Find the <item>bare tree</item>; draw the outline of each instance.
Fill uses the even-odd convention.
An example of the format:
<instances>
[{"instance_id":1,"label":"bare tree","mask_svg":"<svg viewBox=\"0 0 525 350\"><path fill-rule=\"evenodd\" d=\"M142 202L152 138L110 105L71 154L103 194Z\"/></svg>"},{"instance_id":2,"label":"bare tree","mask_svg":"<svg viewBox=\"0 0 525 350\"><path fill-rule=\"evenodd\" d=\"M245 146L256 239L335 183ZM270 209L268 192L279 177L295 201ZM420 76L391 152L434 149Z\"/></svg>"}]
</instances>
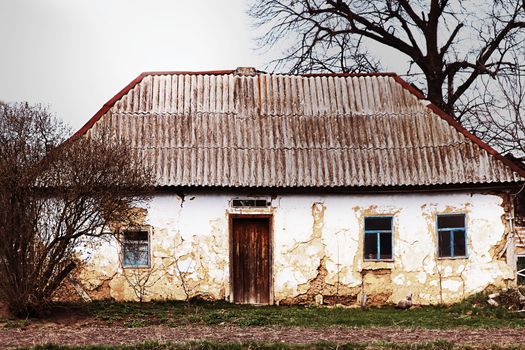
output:
<instances>
[{"instance_id":1,"label":"bare tree","mask_svg":"<svg viewBox=\"0 0 525 350\"><path fill-rule=\"evenodd\" d=\"M113 223L125 223L131 220L129 216L130 208L147 199L151 181L148 171L128 146L115 140L80 138L65 140L69 130L42 107L25 104L2 104L0 108L0 238L0 299L7 303L11 311L17 315L25 315L37 312L49 301L53 293L77 265L82 240L107 234L107 226Z\"/></svg>"},{"instance_id":2,"label":"bare tree","mask_svg":"<svg viewBox=\"0 0 525 350\"><path fill-rule=\"evenodd\" d=\"M282 57L274 62L274 67L287 66L293 74L322 70L344 72L376 70L379 61L370 54L380 46L402 53L408 58L415 82L425 83L424 92L429 100L461 121L463 114L455 112L470 110L467 106L457 109L461 98L484 76L495 77L505 69L514 68L514 62L508 60L510 53L524 45L525 11L525 0L410 0L262 0L253 2L250 12L256 23L265 33L260 39L260 45L267 47L282 45L289 46Z\"/></svg>"},{"instance_id":3,"label":"bare tree","mask_svg":"<svg viewBox=\"0 0 525 350\"><path fill-rule=\"evenodd\" d=\"M491 144L497 145L501 152L507 153L519 161L525 161L525 75L520 70L519 63L524 61L525 53L525 48L521 48L521 52L517 52L512 55L512 60L515 64L516 69L497 76L495 81L496 85L492 84L486 79L481 79L476 85L476 89L479 93L473 96L474 98L462 106L468 106L470 118L465 121L466 126L472 130L481 138Z\"/></svg>"}]
</instances>

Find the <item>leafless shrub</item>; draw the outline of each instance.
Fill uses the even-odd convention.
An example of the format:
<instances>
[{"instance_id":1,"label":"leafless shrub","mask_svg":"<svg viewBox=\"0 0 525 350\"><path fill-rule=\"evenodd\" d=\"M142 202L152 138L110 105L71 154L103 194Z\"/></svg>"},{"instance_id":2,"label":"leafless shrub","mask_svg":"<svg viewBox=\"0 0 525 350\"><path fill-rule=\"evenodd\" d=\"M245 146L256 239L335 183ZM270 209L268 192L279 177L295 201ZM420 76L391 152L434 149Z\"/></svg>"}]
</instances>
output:
<instances>
[{"instance_id":1,"label":"leafless shrub","mask_svg":"<svg viewBox=\"0 0 525 350\"><path fill-rule=\"evenodd\" d=\"M177 275L181 283L181 288L182 286L185 296L185 301L189 303L191 295L189 287L186 278L187 274L188 276L188 271L190 267L190 264L188 264L186 270L182 272L180 265L180 257L175 257L173 263L176 269Z\"/></svg>"},{"instance_id":2,"label":"leafless shrub","mask_svg":"<svg viewBox=\"0 0 525 350\"><path fill-rule=\"evenodd\" d=\"M133 268L127 268L123 270L123 275L126 281L133 291L139 302L143 302L147 296L151 294L151 289L159 280L163 278L165 274L164 270L159 268L153 264L151 267L143 269Z\"/></svg>"},{"instance_id":3,"label":"leafless shrub","mask_svg":"<svg viewBox=\"0 0 525 350\"><path fill-rule=\"evenodd\" d=\"M69 130L42 107L20 104L0 104L0 238L0 299L4 300L15 315L25 315L37 312L49 301L51 296L61 283L76 267L75 260L82 241L90 237L99 237L107 234L109 223L127 223L130 219L128 209L147 199L151 181L150 175L146 168L127 145L116 140L80 138L66 140Z\"/></svg>"},{"instance_id":4,"label":"leafless shrub","mask_svg":"<svg viewBox=\"0 0 525 350\"><path fill-rule=\"evenodd\" d=\"M179 281L185 296L185 301L189 303L191 296L191 291L186 278L189 274L189 270L193 264L193 260L183 269L181 266L181 256L177 255L182 247L182 243L177 245L171 255L162 257L160 264L158 260L154 259L150 251L151 248L144 249L131 238L127 235L139 232L145 232L139 229L123 231L123 234L117 236L121 251L119 255L120 264L122 268L122 275L137 298L139 302L143 302L147 296L156 295L152 288L170 273L169 271L173 268L175 275Z\"/></svg>"}]
</instances>

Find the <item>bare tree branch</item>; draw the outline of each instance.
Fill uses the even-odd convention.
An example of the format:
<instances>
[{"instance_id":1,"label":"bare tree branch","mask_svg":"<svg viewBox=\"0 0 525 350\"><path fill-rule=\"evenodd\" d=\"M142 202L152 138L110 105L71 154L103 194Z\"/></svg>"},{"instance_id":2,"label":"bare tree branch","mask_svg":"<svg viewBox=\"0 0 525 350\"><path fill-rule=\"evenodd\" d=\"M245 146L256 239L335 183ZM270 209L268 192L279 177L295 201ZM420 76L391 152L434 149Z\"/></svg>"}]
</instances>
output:
<instances>
[{"instance_id":1,"label":"bare tree branch","mask_svg":"<svg viewBox=\"0 0 525 350\"><path fill-rule=\"evenodd\" d=\"M375 42L404 54L424 76L425 92L429 100L452 115L456 114L458 102L477 80L486 75L496 76L509 61L508 56L525 40L525 5L523 1L507 0L487 1L433 0L406 1L402 0L361 0L353 1L331 0L265 0L253 2L250 13L258 25L267 33L261 37L259 44L268 47L292 44L274 68L287 66L293 74L327 69L345 72L358 70L369 71L380 68L378 56L372 58L368 43ZM326 50L337 38L344 38L345 45L333 46L330 52ZM325 65L321 62L333 62L336 58L339 63L347 61L347 66L339 67L333 63ZM324 56L314 55L323 51ZM367 60L362 59L363 54L367 56Z\"/></svg>"}]
</instances>

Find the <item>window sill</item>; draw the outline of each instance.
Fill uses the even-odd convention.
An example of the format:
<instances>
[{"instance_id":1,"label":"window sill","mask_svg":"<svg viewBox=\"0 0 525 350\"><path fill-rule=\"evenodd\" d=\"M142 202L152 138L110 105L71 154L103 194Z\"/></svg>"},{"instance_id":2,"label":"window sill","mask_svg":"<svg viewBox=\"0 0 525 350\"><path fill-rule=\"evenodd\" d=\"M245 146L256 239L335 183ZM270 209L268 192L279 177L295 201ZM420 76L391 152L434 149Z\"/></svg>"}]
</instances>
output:
<instances>
[{"instance_id":1,"label":"window sill","mask_svg":"<svg viewBox=\"0 0 525 350\"><path fill-rule=\"evenodd\" d=\"M123 269L150 269L151 267L149 265L145 266L147 265L141 266L133 266L130 265L126 266L122 266Z\"/></svg>"},{"instance_id":2,"label":"window sill","mask_svg":"<svg viewBox=\"0 0 525 350\"><path fill-rule=\"evenodd\" d=\"M363 261L367 263L379 263L383 262L388 263L393 263L394 261L394 259L364 259Z\"/></svg>"},{"instance_id":3,"label":"window sill","mask_svg":"<svg viewBox=\"0 0 525 350\"><path fill-rule=\"evenodd\" d=\"M467 256L454 256L452 257L439 257L436 259L441 260L467 260L470 258Z\"/></svg>"},{"instance_id":4,"label":"window sill","mask_svg":"<svg viewBox=\"0 0 525 350\"><path fill-rule=\"evenodd\" d=\"M393 269L394 267L394 260L363 260L362 270L372 270L389 269Z\"/></svg>"}]
</instances>

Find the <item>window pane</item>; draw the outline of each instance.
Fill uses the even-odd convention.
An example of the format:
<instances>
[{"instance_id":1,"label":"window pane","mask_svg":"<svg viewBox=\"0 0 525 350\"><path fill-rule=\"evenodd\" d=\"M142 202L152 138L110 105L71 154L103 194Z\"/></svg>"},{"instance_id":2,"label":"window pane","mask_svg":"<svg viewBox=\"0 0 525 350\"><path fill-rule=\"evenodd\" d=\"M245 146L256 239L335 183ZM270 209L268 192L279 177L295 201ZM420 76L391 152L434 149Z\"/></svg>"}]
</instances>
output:
<instances>
[{"instance_id":1,"label":"window pane","mask_svg":"<svg viewBox=\"0 0 525 350\"><path fill-rule=\"evenodd\" d=\"M149 239L147 231L128 231L124 233L123 252L123 260L124 266L133 267L141 267L149 265Z\"/></svg>"},{"instance_id":2,"label":"window pane","mask_svg":"<svg viewBox=\"0 0 525 350\"><path fill-rule=\"evenodd\" d=\"M454 233L454 256L466 256L465 231L463 230L455 230Z\"/></svg>"},{"instance_id":3,"label":"window pane","mask_svg":"<svg viewBox=\"0 0 525 350\"><path fill-rule=\"evenodd\" d=\"M124 266L148 266L149 264L148 244L126 243L124 246Z\"/></svg>"},{"instance_id":4,"label":"window pane","mask_svg":"<svg viewBox=\"0 0 525 350\"><path fill-rule=\"evenodd\" d=\"M231 206L234 207L267 207L270 205L269 204L266 199L233 199L231 202Z\"/></svg>"},{"instance_id":5,"label":"window pane","mask_svg":"<svg viewBox=\"0 0 525 350\"><path fill-rule=\"evenodd\" d=\"M392 259L392 236L391 232L387 232L383 233L380 233L380 259Z\"/></svg>"},{"instance_id":6,"label":"window pane","mask_svg":"<svg viewBox=\"0 0 525 350\"><path fill-rule=\"evenodd\" d=\"M438 229L447 228L465 228L465 215L463 214L456 214L452 215L439 215L437 218Z\"/></svg>"},{"instance_id":7,"label":"window pane","mask_svg":"<svg viewBox=\"0 0 525 350\"><path fill-rule=\"evenodd\" d=\"M144 231L128 231L124 233L126 242L127 241L148 241L148 232Z\"/></svg>"},{"instance_id":8,"label":"window pane","mask_svg":"<svg viewBox=\"0 0 525 350\"><path fill-rule=\"evenodd\" d=\"M438 245L439 257L450 257L451 255L450 239L451 233L450 231L439 231L438 234Z\"/></svg>"},{"instance_id":9,"label":"window pane","mask_svg":"<svg viewBox=\"0 0 525 350\"><path fill-rule=\"evenodd\" d=\"M389 230L389 232L392 228L392 217L366 217L365 220L365 231L378 230Z\"/></svg>"},{"instance_id":10,"label":"window pane","mask_svg":"<svg viewBox=\"0 0 525 350\"><path fill-rule=\"evenodd\" d=\"M366 259L377 259L377 234L373 233L367 234L369 233L365 233L364 257Z\"/></svg>"},{"instance_id":11,"label":"window pane","mask_svg":"<svg viewBox=\"0 0 525 350\"><path fill-rule=\"evenodd\" d=\"M518 272L517 283L521 285L525 285L525 256L519 256L517 259L517 270Z\"/></svg>"}]
</instances>

